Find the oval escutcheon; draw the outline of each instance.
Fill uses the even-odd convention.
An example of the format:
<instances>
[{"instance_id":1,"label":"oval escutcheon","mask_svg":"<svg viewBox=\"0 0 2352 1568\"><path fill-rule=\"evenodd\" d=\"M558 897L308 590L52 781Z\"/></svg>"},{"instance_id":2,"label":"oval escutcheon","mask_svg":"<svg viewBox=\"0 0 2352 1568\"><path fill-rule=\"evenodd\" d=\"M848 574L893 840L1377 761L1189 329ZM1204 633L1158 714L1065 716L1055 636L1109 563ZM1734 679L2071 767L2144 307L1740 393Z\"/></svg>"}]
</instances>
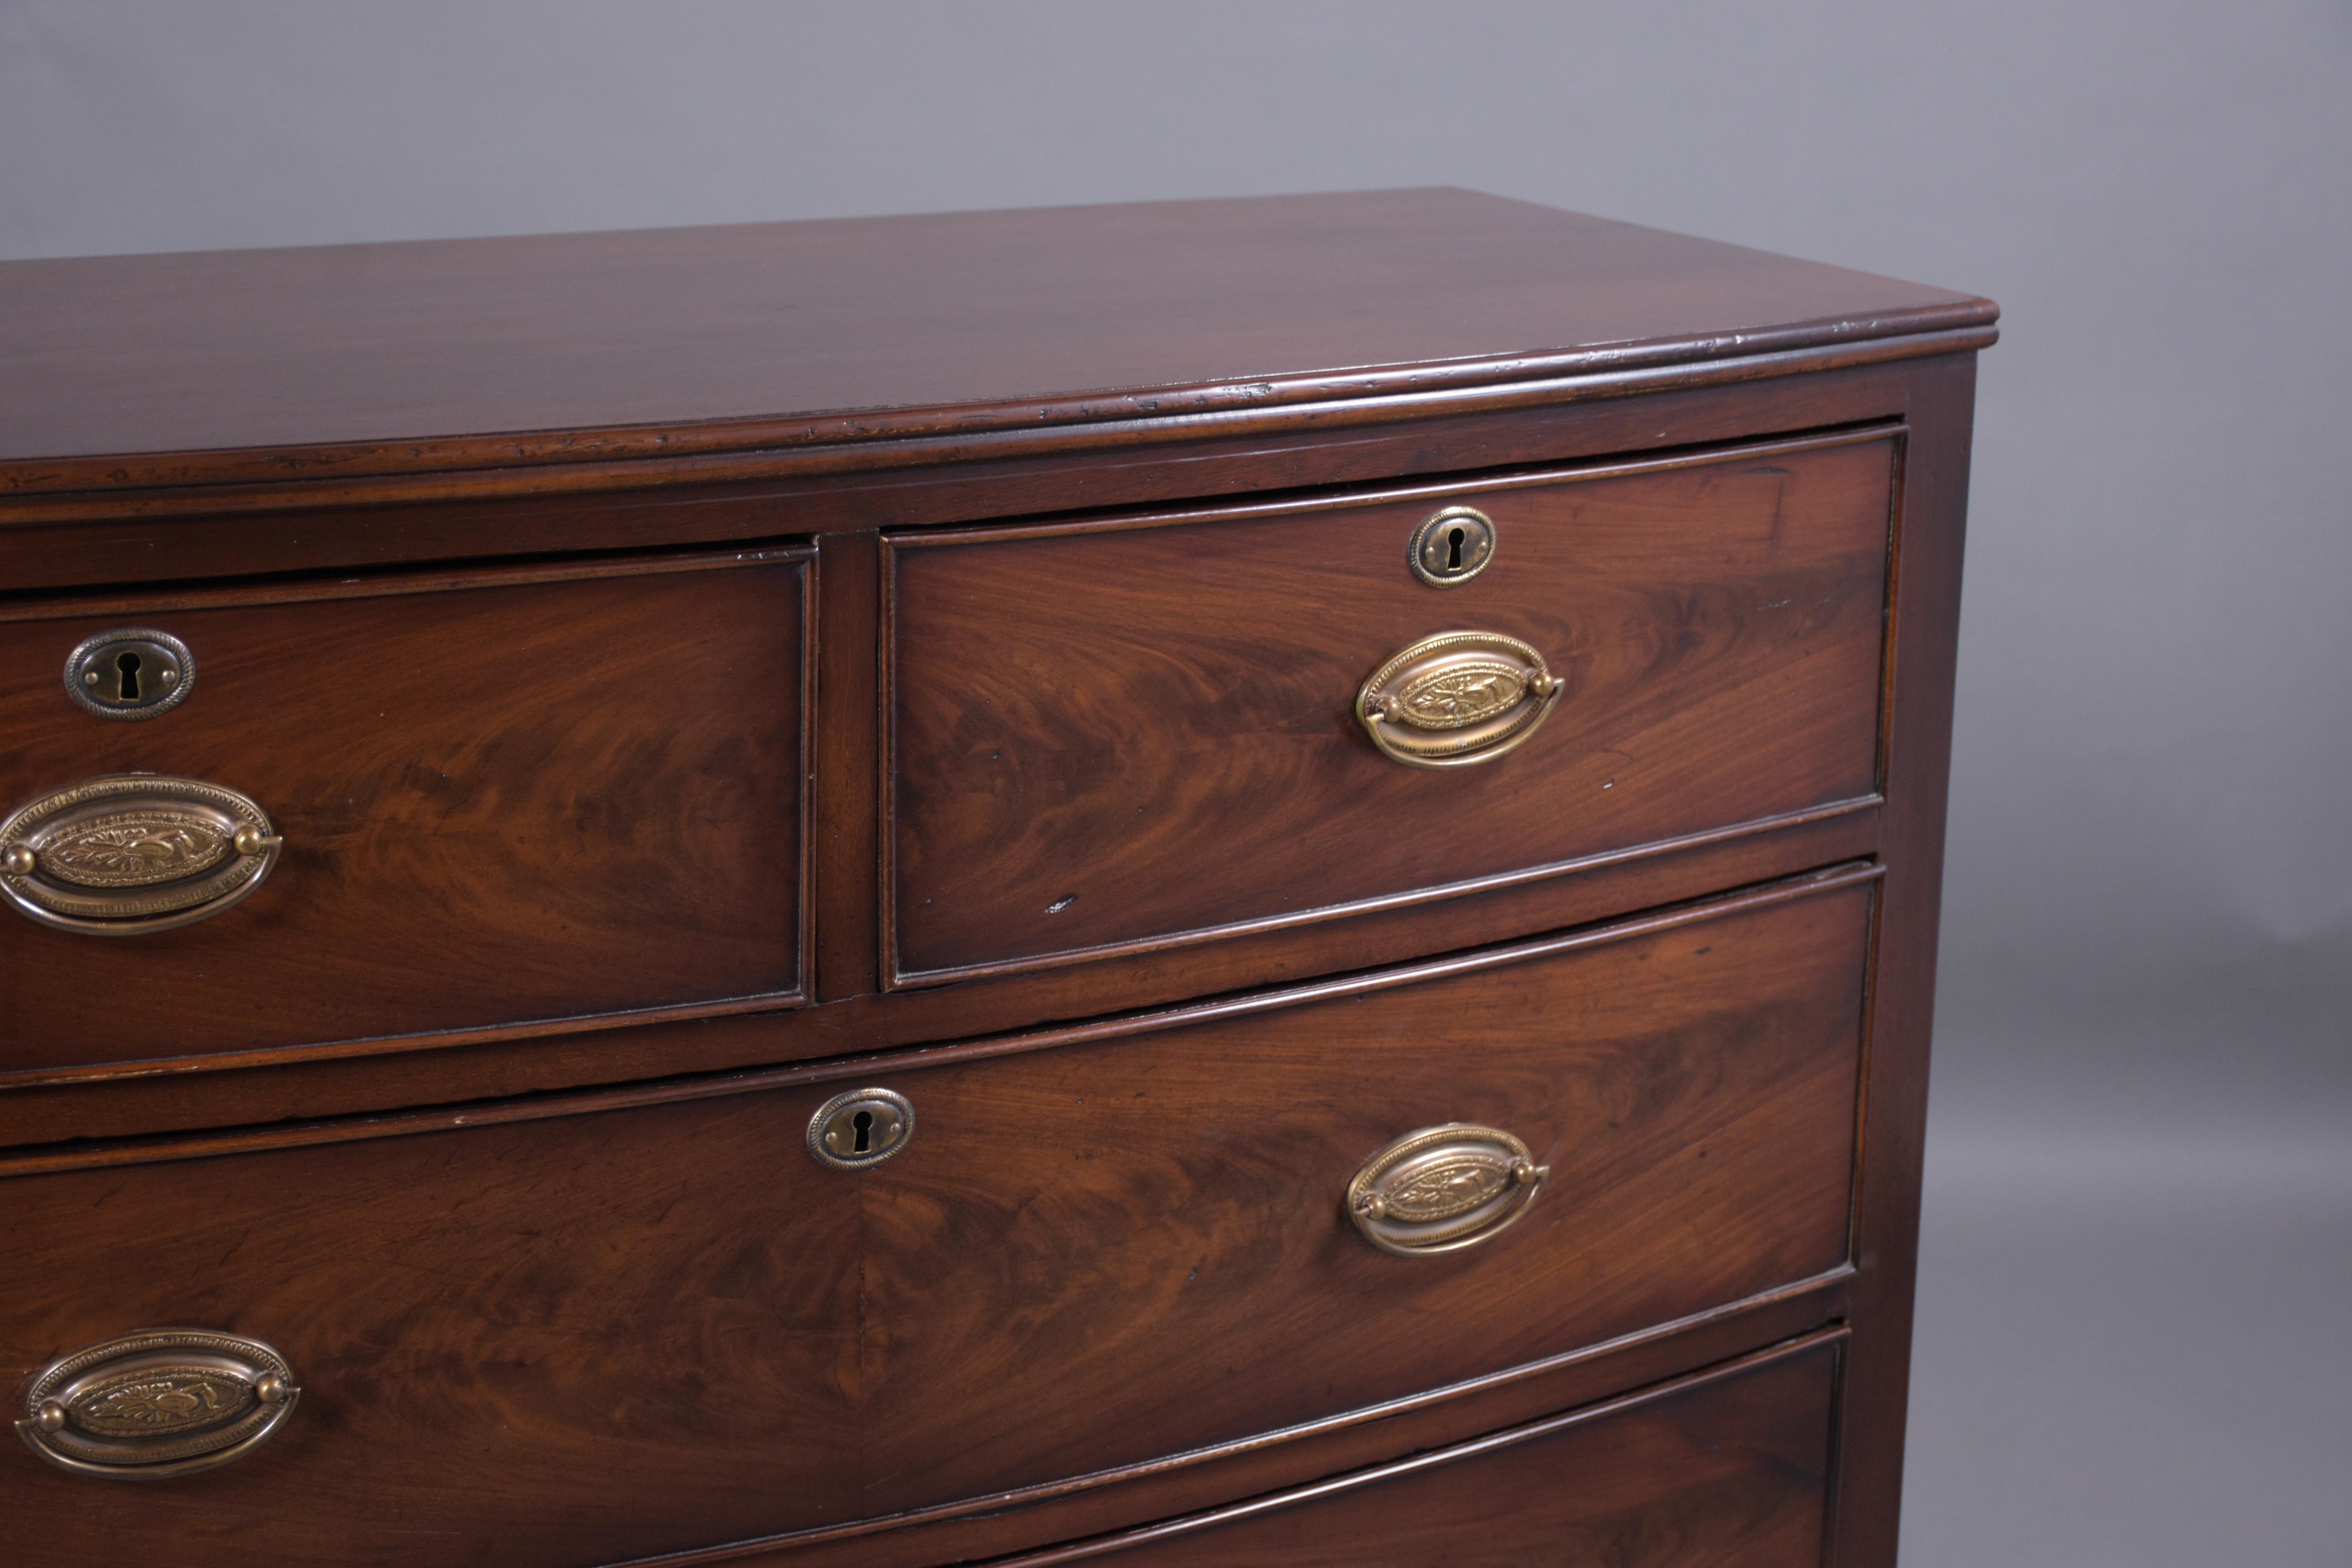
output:
<instances>
[{"instance_id":1,"label":"oval escutcheon","mask_svg":"<svg viewBox=\"0 0 2352 1568\"><path fill-rule=\"evenodd\" d=\"M259 1341L205 1330L166 1329L142 1331L91 1345L50 1363L28 1388L16 1430L32 1451L64 1469L111 1479L156 1479L188 1474L230 1462L259 1446L292 1410L299 1393L287 1361Z\"/></svg>"},{"instance_id":2,"label":"oval escutcheon","mask_svg":"<svg viewBox=\"0 0 2352 1568\"><path fill-rule=\"evenodd\" d=\"M1495 760L1528 739L1557 702L1563 688L1537 649L1523 641L1496 633L1459 630L1421 639L1386 661L1365 681L1357 698L1356 714L1379 750L1397 761L1422 767L1460 766Z\"/></svg>"},{"instance_id":3,"label":"oval escutcheon","mask_svg":"<svg viewBox=\"0 0 2352 1568\"><path fill-rule=\"evenodd\" d=\"M56 928L92 934L131 934L187 924L227 909L255 890L276 863L283 842L260 805L235 790L201 781L157 774L117 774L84 781L27 803L0 822L0 893L29 918Z\"/></svg>"},{"instance_id":4,"label":"oval escutcheon","mask_svg":"<svg viewBox=\"0 0 2352 1568\"><path fill-rule=\"evenodd\" d=\"M1549 1173L1548 1168L1535 1163L1528 1145L1507 1131L1474 1124L1450 1123L1409 1132L1382 1149L1360 1168L1348 1186L1345 1209L1360 1233L1380 1249L1400 1256L1424 1256L1460 1250L1493 1237L1526 1212Z\"/></svg>"}]
</instances>

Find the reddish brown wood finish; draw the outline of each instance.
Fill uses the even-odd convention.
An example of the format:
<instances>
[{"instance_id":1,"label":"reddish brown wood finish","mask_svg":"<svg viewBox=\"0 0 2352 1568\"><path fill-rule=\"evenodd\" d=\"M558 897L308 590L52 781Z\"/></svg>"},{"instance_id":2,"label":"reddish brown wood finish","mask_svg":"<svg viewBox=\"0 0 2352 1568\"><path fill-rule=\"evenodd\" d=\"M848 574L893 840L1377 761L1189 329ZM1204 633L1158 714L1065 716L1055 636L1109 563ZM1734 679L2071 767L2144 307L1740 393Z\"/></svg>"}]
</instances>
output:
<instances>
[{"instance_id":1,"label":"reddish brown wood finish","mask_svg":"<svg viewBox=\"0 0 2352 1568\"><path fill-rule=\"evenodd\" d=\"M347 1560L413 1561L463 1540L415 1530L417 1500L472 1512L485 1560L592 1562L631 1548L599 1530L618 1517L645 1540L740 1538L693 1561L925 1568L1142 1531L1130 1554L1225 1562L1186 1519L1542 1418L1837 1321L1849 1323L1831 1491L1839 1568L1893 1563L1973 351L1995 341L1990 302L1450 192L0 268L0 292L36 302L0 325L0 638L225 592L257 606L242 615L384 603L379 579L445 565L439 588L490 573L574 589L657 552L801 547L814 706L795 958L756 1012L651 1021L635 1005L752 947L726 916L672 903L615 959L616 927L583 964L519 970L529 1008L455 956L457 984L264 999L369 1018L365 1037L289 1031L238 1039L231 1009L198 1006L215 1048L199 1056L122 1061L106 1050L0 1082L0 1189L95 1194L79 1250L16 1221L0 1246L43 1251L16 1278L91 1278L123 1313L17 1292L0 1316L10 1362L29 1367L78 1335L283 1306L316 1338L297 1351L419 1443L449 1406L495 1414L461 1469L362 1464L289 1485L304 1430L356 1455L389 1429L307 1394L296 1425L249 1462L169 1488L83 1488L55 1505L100 1529L142 1497L177 1502L177 1560L269 1562L271 1532L307 1528ZM1342 502L1339 490L1503 480L1570 465L1902 426L1879 755L1869 789L1825 810L1634 847L1580 865L1341 917L883 994L887 935L877 877L881 531L1098 521L1138 510ZM1855 1005L1864 1008L1861 1175L1850 1236L1822 1254L1851 1261L1598 1342L1271 1431L1273 1403L1207 1387L1197 1421L1248 1430L1204 1449L869 1513L922 1491L929 1450L846 1453L843 1411L909 1410L908 1431L944 1444L954 1423L887 1378L894 1365L945 1363L918 1302L869 1334L857 1289L816 1262L931 1240L946 1215L1034 1237L1043 1195L1027 1207L992 1184L1045 1167L1038 1150L971 1187L908 1165L886 1211L810 1214L785 1202L803 1168L795 1126L763 1131L748 1107L793 1105L880 1075L1061 1092L1046 1061L1138 1064L1128 1089L1159 1096L1182 1088L1144 1071L1163 1043L1260 1031L1278 1071L1283 1020L1500 983L1491 954L1444 957L1529 934L1654 910L1612 928L1578 930L1540 967L1674 942L1685 915L1656 907L1870 857L1885 882ZM940 1456L940 1484L999 1485L1094 1452L1098 1414L1036 1394L1034 1428L1004 1460ZM774 1489L730 1465L729 1433L811 1469L802 1532L741 1540L778 1526ZM642 700L606 728L662 738L681 765L727 770L738 744L708 721L649 730ZM1066 1347L1049 1291L1013 1289L1034 1248L965 1293ZM1735 919L1864 898L1857 872L1758 888ZM661 782L525 785L575 823ZM788 1368L818 1375L818 1429L774 1436L778 1381ZM671 1147L597 1131L701 1118L733 1133ZM709 604L668 616L658 640L683 648L721 637ZM65 1485L26 1454L0 1462L0 1489ZM929 1283L909 1258L875 1271L903 1307ZM58 696L45 655L0 706ZM364 725L294 753L347 766ZM383 931L399 943L436 940L413 905ZM602 1398L616 1368L646 1372L630 1404ZM1020 1130L1020 1107L974 1089L969 1101ZM1345 1528L1372 1487L1318 1506ZM763 1160L795 1173L771 1190L742 1178ZM5 764L12 799L50 786Z\"/></svg>"},{"instance_id":2,"label":"reddish brown wood finish","mask_svg":"<svg viewBox=\"0 0 2352 1568\"><path fill-rule=\"evenodd\" d=\"M1895 437L1881 433L1743 450L1718 457L1222 512L888 541L890 771L885 914L899 984L1298 922L1466 882L1515 879L1582 858L1873 795ZM1510 756L1466 769L1412 769L1381 756L1349 712L1364 677L1416 638L1463 628L1517 636L1542 652L1567 692L1540 731ZM1436 589L1402 569L1412 527L1441 506L1468 502L1492 514L1501 542L1492 564L1470 582Z\"/></svg>"},{"instance_id":3,"label":"reddish brown wood finish","mask_svg":"<svg viewBox=\"0 0 2352 1568\"><path fill-rule=\"evenodd\" d=\"M418 1037L299 1051L258 1052L231 1067L216 1057L21 1080L0 1093L0 1147L140 1135L290 1118L378 1111L429 1101L478 1100L533 1091L799 1062L812 1081L857 1076L882 1053L919 1049L960 1034L989 1035L1055 1018L1082 1017L1282 984L1306 975L1344 973L1677 903L1864 858L1876 848L1876 805L1605 861L1579 872L1465 896L1444 903L1442 923L1417 905L1162 952L881 996L871 994L782 1012L725 1015L660 1024L617 1016L535 1035L509 1029L487 1037ZM870 916L873 877L858 880Z\"/></svg>"},{"instance_id":4,"label":"reddish brown wood finish","mask_svg":"<svg viewBox=\"0 0 2352 1568\"><path fill-rule=\"evenodd\" d=\"M5 263L0 290L16 304L0 338L0 487L21 492L381 474L582 461L1122 421L1636 369L1988 325L1990 306L1971 297L1465 192L1432 190L538 237Z\"/></svg>"},{"instance_id":5,"label":"reddish brown wood finish","mask_svg":"<svg viewBox=\"0 0 2352 1568\"><path fill-rule=\"evenodd\" d=\"M733 1545L663 1559L665 1564L755 1563L806 1568L907 1568L969 1561L1113 1532L1216 1509L1234 1499L1258 1498L1409 1455L1458 1444L1810 1331L1841 1316L1847 1276L1842 1272L1693 1320L1679 1320L1628 1338L1370 1410L1115 1474L1094 1476L852 1527Z\"/></svg>"},{"instance_id":6,"label":"reddish brown wood finish","mask_svg":"<svg viewBox=\"0 0 2352 1568\"><path fill-rule=\"evenodd\" d=\"M1732 1562L1756 1568L1815 1568L1823 1554L1835 1342L1813 1340L1801 1349L1676 1383L1660 1390L1295 1490L1118 1536L1004 1560L1005 1568L1038 1568L1116 1556L1138 1568L1291 1568L1307 1563L1346 1563L1353 1568L1535 1568L1606 1563L1614 1568L1714 1568Z\"/></svg>"},{"instance_id":7,"label":"reddish brown wood finish","mask_svg":"<svg viewBox=\"0 0 2352 1568\"><path fill-rule=\"evenodd\" d=\"M69 1562L98 1530L117 1546L188 1531L264 1562L467 1562L552 1563L813 1529L1142 1464L1407 1398L1836 1273L1846 1254L1869 879L1845 878L1565 945L1537 943L1370 984L1328 986L1178 1029L1117 1027L879 1078L916 1103L916 1141L872 1172L824 1171L799 1145L821 1087L667 1096L625 1110L532 1105L523 1119L423 1135L279 1141L281 1148L14 1177L5 1271L49 1283L9 1315L0 1365L21 1377L61 1351L131 1327L194 1318L276 1343L303 1375L302 1423L196 1491L110 1487L18 1464L0 1470L5 1511ZM1338 1198L1360 1162L1410 1127L1458 1118L1519 1131L1553 1174L1529 1215L1490 1245L1446 1258L1392 1258L1356 1238Z\"/></svg>"},{"instance_id":8,"label":"reddish brown wood finish","mask_svg":"<svg viewBox=\"0 0 2352 1568\"><path fill-rule=\"evenodd\" d=\"M1647 452L1887 419L1905 406L1908 359L1962 353L1994 341L1990 328L1636 371L1506 384L1475 395L1435 391L1255 412L1157 416L1096 430L1093 446L1032 452L1017 448L1022 432L683 459L656 458L350 481L314 480L0 498L0 544L16 586L29 589L355 567L501 555L762 541L796 533L948 524Z\"/></svg>"},{"instance_id":9,"label":"reddish brown wood finish","mask_svg":"<svg viewBox=\"0 0 2352 1568\"><path fill-rule=\"evenodd\" d=\"M1859 885L1561 957L1205 1026L1132 1049L1118 1040L883 1079L916 1100L923 1143L874 1172L864 1197L866 1323L879 1354L866 1364L868 1508L887 1512L1154 1458L1389 1400L1701 1310L1836 1268L1845 1256L1869 887ZM1365 1247L1339 1215L1339 1196L1360 1163L1404 1131L1450 1121L1497 1126L1519 1134L1553 1174L1526 1218L1488 1245L1446 1258L1398 1259Z\"/></svg>"},{"instance_id":10,"label":"reddish brown wood finish","mask_svg":"<svg viewBox=\"0 0 2352 1568\"><path fill-rule=\"evenodd\" d=\"M76 1141L0 1150L0 1175L84 1169L499 1124L866 1077L877 1069L908 1069L974 1060L1242 1016L1324 997L1381 989L1514 961L1530 952L1530 943L1479 950L1368 973L1328 976L1302 984L1202 999L1182 1006L1102 1017L1028 1031L959 1040L860 1058L840 1058L742 1073L700 1075L551 1096L531 1096L410 1110L389 1115L281 1122L177 1136ZM1869 862L1852 862L1706 900L1647 911L1636 917L1537 938L1531 946L1558 953L1675 928L1697 918L1757 909L1880 878L1884 872ZM877 1005L898 1011L897 1002L876 998Z\"/></svg>"},{"instance_id":11,"label":"reddish brown wood finish","mask_svg":"<svg viewBox=\"0 0 2352 1568\"><path fill-rule=\"evenodd\" d=\"M821 564L826 587L823 599L833 657L822 664L814 780L815 793L829 805L813 851L820 903L816 926L817 994L828 1003L876 990L877 926L872 906L877 857L873 783L878 769L879 739L875 720L878 679L879 546L876 533L829 535L824 542ZM784 1059L770 1053L759 1059Z\"/></svg>"},{"instance_id":12,"label":"reddish brown wood finish","mask_svg":"<svg viewBox=\"0 0 2352 1568\"><path fill-rule=\"evenodd\" d=\"M11 1301L3 1359L11 1386L58 1352L124 1331L193 1321L260 1337L288 1354L304 1390L291 1426L249 1458L182 1484L113 1485L50 1469L23 1453L0 1468L0 1512L13 1522L12 1563L84 1564L104 1552L247 1563L590 1563L802 1521L856 1519L861 1478L856 1443L859 1378L858 1205L828 1199L799 1134L814 1099L700 1102L677 1110L44 1177L8 1184L10 1277L49 1276L38 1297Z\"/></svg>"},{"instance_id":13,"label":"reddish brown wood finish","mask_svg":"<svg viewBox=\"0 0 2352 1568\"><path fill-rule=\"evenodd\" d=\"M1915 437L1906 458L1891 681L1885 890L1874 954L1861 1196L1857 1214L1855 1335L1840 1420L1848 1458L1837 1492L1835 1560L1840 1565L1893 1563L1896 1557L1945 824L1975 365L1971 356L1922 367L1914 408Z\"/></svg>"},{"instance_id":14,"label":"reddish brown wood finish","mask_svg":"<svg viewBox=\"0 0 2352 1568\"><path fill-rule=\"evenodd\" d=\"M0 626L0 769L17 804L94 774L142 772L191 776L244 791L262 804L288 841L280 864L257 892L232 910L178 930L111 940L0 918L0 963L11 976L0 1068L9 1074L521 1023L597 1012L791 1004L803 990L804 738L808 702L804 551L508 574L184 593L88 614L67 603ZM159 625L191 647L196 673L185 702L142 723L97 718L69 702L60 680L68 651L84 637L123 625Z\"/></svg>"}]
</instances>

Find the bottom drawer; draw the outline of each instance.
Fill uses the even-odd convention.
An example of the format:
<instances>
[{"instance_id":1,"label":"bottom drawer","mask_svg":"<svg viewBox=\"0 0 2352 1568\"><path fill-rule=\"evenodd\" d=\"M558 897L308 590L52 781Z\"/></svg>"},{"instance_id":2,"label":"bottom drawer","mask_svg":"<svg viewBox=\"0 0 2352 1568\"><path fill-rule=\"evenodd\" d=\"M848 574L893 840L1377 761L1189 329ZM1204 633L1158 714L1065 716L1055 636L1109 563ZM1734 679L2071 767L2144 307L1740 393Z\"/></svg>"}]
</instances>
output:
<instances>
[{"instance_id":1,"label":"bottom drawer","mask_svg":"<svg viewBox=\"0 0 2352 1568\"><path fill-rule=\"evenodd\" d=\"M1354 1568L1514 1568L1606 1563L1616 1568L1817 1568L1822 1558L1837 1361L1843 1332L1838 1330L1641 1394L1344 1477L1205 1513L1002 1562L1002 1568L1031 1568L1116 1556L1119 1568L1290 1568L1344 1563Z\"/></svg>"}]
</instances>

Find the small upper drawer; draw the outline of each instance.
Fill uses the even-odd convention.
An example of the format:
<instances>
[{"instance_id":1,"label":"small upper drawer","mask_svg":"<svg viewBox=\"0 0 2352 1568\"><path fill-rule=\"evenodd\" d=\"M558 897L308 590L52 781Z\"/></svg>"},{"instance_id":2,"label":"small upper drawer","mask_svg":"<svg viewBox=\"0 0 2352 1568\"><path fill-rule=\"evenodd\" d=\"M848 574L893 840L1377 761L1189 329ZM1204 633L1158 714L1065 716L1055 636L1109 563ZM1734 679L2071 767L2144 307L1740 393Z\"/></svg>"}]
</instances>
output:
<instances>
[{"instance_id":1,"label":"small upper drawer","mask_svg":"<svg viewBox=\"0 0 2352 1568\"><path fill-rule=\"evenodd\" d=\"M1554 872L1581 861L1874 796L1876 788L1897 430L1882 429L1703 455L1304 501L889 541L886 914L891 984L910 984L1162 945ZM1477 512L1456 541L1447 508Z\"/></svg>"},{"instance_id":2,"label":"small upper drawer","mask_svg":"<svg viewBox=\"0 0 2352 1568\"><path fill-rule=\"evenodd\" d=\"M509 1026L585 1014L794 1000L803 989L803 740L809 675L805 550L157 595L94 608L68 605L0 625L0 793L13 907L0 911L0 964L11 976L0 1073L36 1074L109 1063ZM127 688L152 694L168 678L176 701L119 712ZM231 842L250 816L283 845ZM98 693L72 701L61 673Z\"/></svg>"}]
</instances>

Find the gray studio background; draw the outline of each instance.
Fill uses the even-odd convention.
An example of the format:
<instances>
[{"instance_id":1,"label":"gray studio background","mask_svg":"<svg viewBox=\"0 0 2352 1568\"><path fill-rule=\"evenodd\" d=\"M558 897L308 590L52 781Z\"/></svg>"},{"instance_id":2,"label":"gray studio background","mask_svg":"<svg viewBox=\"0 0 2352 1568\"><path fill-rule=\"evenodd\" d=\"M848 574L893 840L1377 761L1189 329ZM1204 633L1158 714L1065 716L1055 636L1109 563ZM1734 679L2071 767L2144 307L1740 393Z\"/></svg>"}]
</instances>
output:
<instances>
[{"instance_id":1,"label":"gray studio background","mask_svg":"<svg viewBox=\"0 0 2352 1568\"><path fill-rule=\"evenodd\" d=\"M1909 1566L2352 1564L2352 6L2340 0L1987 0L1969 5L1729 4L764 4L400 0L376 4L0 2L0 257L50 257L1448 183L1991 294L2005 306L2004 342L1982 362L1906 1517Z\"/></svg>"}]
</instances>

